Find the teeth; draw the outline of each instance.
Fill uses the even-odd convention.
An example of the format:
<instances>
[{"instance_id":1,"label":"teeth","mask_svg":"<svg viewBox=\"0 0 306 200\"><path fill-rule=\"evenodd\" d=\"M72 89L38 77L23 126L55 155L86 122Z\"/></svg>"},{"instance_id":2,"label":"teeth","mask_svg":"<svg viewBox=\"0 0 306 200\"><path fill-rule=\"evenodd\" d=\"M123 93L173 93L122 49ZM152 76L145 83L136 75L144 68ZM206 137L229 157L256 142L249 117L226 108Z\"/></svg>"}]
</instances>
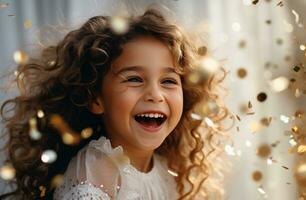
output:
<instances>
[{"instance_id":1,"label":"teeth","mask_svg":"<svg viewBox=\"0 0 306 200\"><path fill-rule=\"evenodd\" d=\"M163 118L164 116L164 115L156 113L148 113L144 114L139 114L136 116L141 117L145 117L156 118L160 118L158 117Z\"/></svg>"}]
</instances>

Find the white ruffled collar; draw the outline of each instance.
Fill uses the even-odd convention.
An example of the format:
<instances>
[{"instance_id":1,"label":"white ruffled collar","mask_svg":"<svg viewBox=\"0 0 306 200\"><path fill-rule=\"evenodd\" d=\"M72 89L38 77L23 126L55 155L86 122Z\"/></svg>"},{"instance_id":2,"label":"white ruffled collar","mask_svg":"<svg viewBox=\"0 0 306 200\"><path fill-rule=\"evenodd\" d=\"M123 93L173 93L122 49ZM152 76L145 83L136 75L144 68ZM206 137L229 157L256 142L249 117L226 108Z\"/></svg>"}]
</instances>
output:
<instances>
[{"instance_id":1,"label":"white ruffled collar","mask_svg":"<svg viewBox=\"0 0 306 200\"><path fill-rule=\"evenodd\" d=\"M97 149L104 153L112 159L119 169L124 169L122 170L126 171L130 170L141 176L145 177L149 177L153 176L156 172L158 163L157 164L157 159L155 154L153 154L153 167L149 172L145 173L138 170L132 165L131 166L130 160L126 154L125 156L122 146L118 146L114 148L112 146L110 140L103 136L102 136L97 140L93 140L89 143L88 147Z\"/></svg>"}]
</instances>

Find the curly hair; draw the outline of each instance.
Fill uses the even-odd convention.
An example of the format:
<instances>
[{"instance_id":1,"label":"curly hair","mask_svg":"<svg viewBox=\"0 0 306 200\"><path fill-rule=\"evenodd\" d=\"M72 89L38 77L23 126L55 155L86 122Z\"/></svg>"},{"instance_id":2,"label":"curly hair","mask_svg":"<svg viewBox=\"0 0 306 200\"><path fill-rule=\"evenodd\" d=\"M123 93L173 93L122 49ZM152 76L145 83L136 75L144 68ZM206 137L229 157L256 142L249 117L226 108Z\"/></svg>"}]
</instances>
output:
<instances>
[{"instance_id":1,"label":"curly hair","mask_svg":"<svg viewBox=\"0 0 306 200\"><path fill-rule=\"evenodd\" d=\"M126 33L119 34L113 31L110 23L111 17L103 16L98 16L91 18L79 28L70 32L56 45L45 48L39 57L29 59L27 63L18 65L16 80L20 93L17 97L5 101L1 107L2 120L5 126L4 134L9 137L5 149L8 155L8 162L15 168L16 172L14 183L17 189L0 197L11 197L25 199L51 199L54 191L51 182L52 178L58 174L64 173L72 157L92 139L96 139L105 134L105 129L100 116L89 111L90 104L97 98L101 91L101 84L104 76L110 69L112 61L121 54L123 45L132 39L144 35L153 37L165 43L170 49L181 77L183 85L183 113L179 123L156 151L160 155L167 158L169 169L176 173L177 189L181 199L208 199L216 195L222 198L222 188L220 176L222 163L217 159L223 150L223 143L221 138L226 138L226 131L221 123L228 115L227 109L218 103L220 99L215 89L225 77L225 71L222 77L212 76L207 77L196 83L189 82L189 76L197 70L201 56L196 45L192 41L178 26L167 21L159 11L149 8L142 16L132 16L127 19L129 27ZM77 133L88 127L93 128L93 135L88 139L83 139L76 145L67 145L63 142L60 132L49 122L54 114L61 116L70 127ZM54 149L58 156L56 161L51 164L43 163L40 158L44 149ZM205 118L212 120L215 126L209 126L201 120L193 118L193 114L199 113L199 109L207 108L212 102L218 109L208 109L204 112ZM37 120L38 130L43 134L39 140L33 140L29 135L30 128L29 121L33 117ZM36 114L38 110L43 110L46 115L42 118L38 118ZM45 195L41 195L40 186L46 187Z\"/></svg>"}]
</instances>

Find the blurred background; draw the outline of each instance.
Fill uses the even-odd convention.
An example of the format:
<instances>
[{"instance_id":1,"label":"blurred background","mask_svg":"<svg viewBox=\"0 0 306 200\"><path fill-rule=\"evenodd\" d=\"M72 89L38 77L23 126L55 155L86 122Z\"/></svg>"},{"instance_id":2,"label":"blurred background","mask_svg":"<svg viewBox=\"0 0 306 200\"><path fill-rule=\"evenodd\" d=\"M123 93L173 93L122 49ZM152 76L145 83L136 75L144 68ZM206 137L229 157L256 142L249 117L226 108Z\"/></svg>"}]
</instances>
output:
<instances>
[{"instance_id":1,"label":"blurred background","mask_svg":"<svg viewBox=\"0 0 306 200\"><path fill-rule=\"evenodd\" d=\"M247 199L252 200L267 199L276 200L303 200L306 183L305 145L306 121L304 114L305 107L306 79L304 68L306 57L306 0L293 0L289 1L271 0L157 0L90 0L84 1L78 0L0 0L0 99L0 103L12 96L16 95L15 87L10 87L10 81L14 76L16 61L24 56L23 52L34 54L41 41L45 44L54 42L70 30L77 27L90 17L96 15L110 15L128 13L141 14L145 8L153 3L158 5L168 17L200 37L202 45L208 46L208 54L220 63L229 72L224 84L229 90L225 101L236 118L236 123L230 133L233 140L233 145L227 145L225 150L232 164L226 177L226 199L231 200ZM0 194L7 189L3 175L0 184ZM1 147L5 142L5 138L1 138ZM5 159L1 153L1 162ZM6 170L1 168L1 175Z\"/></svg>"}]
</instances>

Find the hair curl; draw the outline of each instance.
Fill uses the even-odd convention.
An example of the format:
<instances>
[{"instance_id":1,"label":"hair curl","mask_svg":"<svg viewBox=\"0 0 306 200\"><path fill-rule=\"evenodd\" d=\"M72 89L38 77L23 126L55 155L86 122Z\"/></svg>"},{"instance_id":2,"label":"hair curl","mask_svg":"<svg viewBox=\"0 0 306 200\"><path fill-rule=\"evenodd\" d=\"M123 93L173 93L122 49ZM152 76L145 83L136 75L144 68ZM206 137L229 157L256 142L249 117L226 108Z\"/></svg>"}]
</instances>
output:
<instances>
[{"instance_id":1,"label":"hair curl","mask_svg":"<svg viewBox=\"0 0 306 200\"><path fill-rule=\"evenodd\" d=\"M183 85L183 115L175 130L170 134L156 152L168 159L169 168L177 173L177 188L180 195L179 199L209 199L214 192L221 197L222 192L220 183L215 181L215 172L219 172L222 165L215 160L222 151L223 144L219 138L226 136L220 122L228 116L227 109L221 106L216 110L208 110L205 115L217 125L213 128L206 125L200 120L193 119L191 113L197 113L199 106L207 105L211 102L219 103L218 95L214 92L216 87L224 78L210 77L199 84L188 84L188 75L196 70L197 62L200 58L197 48L179 27L167 21L157 10L149 9L142 15L128 18L129 28L125 34L115 34L110 25L110 17L98 16L91 18L81 27L68 33L56 46L50 46L44 49L40 57L31 59L25 64L18 66L18 74L16 80L20 92L19 96L5 101L1 108L1 113L8 141L6 148L8 155L8 161L16 170L15 184L16 190L0 197L12 197L25 199L52 198L53 189L50 183L51 179L56 175L64 172L71 158L85 145L92 139L95 139L106 133L100 117L90 112L88 108L101 92L101 85L104 75L110 70L111 62L121 54L123 45L135 37L146 35L159 39L169 47L181 76ZM76 132L80 133L84 128L91 127L94 133L90 139L82 140L78 146L69 146L64 144L60 134L50 123L51 114L59 114ZM38 129L43 135L39 141L32 140L29 136L29 120L36 116L36 111L42 109L47 117L41 118L36 118L38 122ZM44 149L56 149L58 157L55 163L49 164L41 162L40 157ZM46 195L41 198L39 186L46 186Z\"/></svg>"}]
</instances>

